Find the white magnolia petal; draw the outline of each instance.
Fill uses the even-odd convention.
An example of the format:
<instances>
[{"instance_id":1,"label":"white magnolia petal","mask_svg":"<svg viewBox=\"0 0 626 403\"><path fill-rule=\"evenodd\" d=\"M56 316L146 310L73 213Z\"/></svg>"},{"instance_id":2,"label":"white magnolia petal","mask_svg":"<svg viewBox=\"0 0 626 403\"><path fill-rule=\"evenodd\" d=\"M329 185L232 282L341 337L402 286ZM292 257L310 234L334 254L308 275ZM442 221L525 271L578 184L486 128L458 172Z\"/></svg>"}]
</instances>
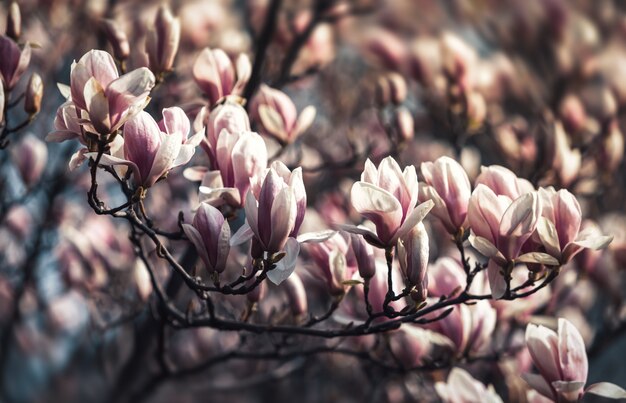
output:
<instances>
[{"instance_id":1,"label":"white magnolia petal","mask_svg":"<svg viewBox=\"0 0 626 403\"><path fill-rule=\"evenodd\" d=\"M537 252L530 252L525 254L524 254L515 259L516 262L521 263L535 263L547 265L552 266L559 266L559 261L555 258L547 253Z\"/></svg>"},{"instance_id":2,"label":"white magnolia petal","mask_svg":"<svg viewBox=\"0 0 626 403\"><path fill-rule=\"evenodd\" d=\"M400 227L394 237L394 240L396 240L401 237L402 237L414 228L418 224L421 222L434 206L434 203L431 199L425 202L420 204L413 209L406 218L404 222Z\"/></svg>"},{"instance_id":3,"label":"white magnolia petal","mask_svg":"<svg viewBox=\"0 0 626 403\"><path fill-rule=\"evenodd\" d=\"M230 246L234 246L242 244L250 240L254 235L254 233L249 225L246 221L239 229L235 234L233 234L229 242Z\"/></svg>"},{"instance_id":4,"label":"white magnolia petal","mask_svg":"<svg viewBox=\"0 0 626 403\"><path fill-rule=\"evenodd\" d=\"M626 391L617 385L607 382L599 382L588 387L585 391L585 395L589 393L610 399L626 399Z\"/></svg>"},{"instance_id":5,"label":"white magnolia petal","mask_svg":"<svg viewBox=\"0 0 626 403\"><path fill-rule=\"evenodd\" d=\"M311 232L300 234L297 238L298 242L302 243L311 242L316 243L325 241L329 239L337 233L337 231L331 230L323 230L321 231Z\"/></svg>"},{"instance_id":6,"label":"white magnolia petal","mask_svg":"<svg viewBox=\"0 0 626 403\"><path fill-rule=\"evenodd\" d=\"M537 232L539 236L542 243L546 249L547 252L554 256L560 256L561 254L559 239L557 231L555 226L551 221L544 217L540 217L538 221L537 228Z\"/></svg>"},{"instance_id":7,"label":"white magnolia petal","mask_svg":"<svg viewBox=\"0 0 626 403\"><path fill-rule=\"evenodd\" d=\"M275 284L278 285L288 278L292 274L295 269L297 258L300 250L300 246L298 242L295 238L289 238L286 243L284 251L287 254L276 264L275 268L267 272L267 278Z\"/></svg>"}]
</instances>

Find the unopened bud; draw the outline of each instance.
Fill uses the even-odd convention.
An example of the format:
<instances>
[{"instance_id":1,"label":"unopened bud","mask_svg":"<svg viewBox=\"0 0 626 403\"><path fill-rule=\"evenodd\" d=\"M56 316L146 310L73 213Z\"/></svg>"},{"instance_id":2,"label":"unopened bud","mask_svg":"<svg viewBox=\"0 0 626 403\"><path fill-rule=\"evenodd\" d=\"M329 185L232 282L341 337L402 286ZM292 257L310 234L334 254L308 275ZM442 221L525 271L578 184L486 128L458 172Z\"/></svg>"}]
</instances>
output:
<instances>
[{"instance_id":1,"label":"unopened bud","mask_svg":"<svg viewBox=\"0 0 626 403\"><path fill-rule=\"evenodd\" d=\"M7 20L6 35L13 40L17 41L21 34L21 14L19 6L16 2L12 2L10 6L8 11Z\"/></svg>"},{"instance_id":2,"label":"unopened bud","mask_svg":"<svg viewBox=\"0 0 626 403\"><path fill-rule=\"evenodd\" d=\"M289 305L294 316L299 316L305 314L308 310L308 305L306 293L304 286L299 276L293 273L285 282L285 289L289 304Z\"/></svg>"},{"instance_id":3,"label":"unopened bud","mask_svg":"<svg viewBox=\"0 0 626 403\"><path fill-rule=\"evenodd\" d=\"M394 117L394 122L399 135L400 135L401 141L411 141L414 137L414 120L410 112L407 108L403 107L399 107L395 112Z\"/></svg>"},{"instance_id":4,"label":"unopened bud","mask_svg":"<svg viewBox=\"0 0 626 403\"><path fill-rule=\"evenodd\" d=\"M41 78L39 74L33 73L30 77L25 95L24 107L24 111L30 115L35 115L40 111L41 107L41 103L43 95L43 83Z\"/></svg>"},{"instance_id":5,"label":"unopened bud","mask_svg":"<svg viewBox=\"0 0 626 403\"><path fill-rule=\"evenodd\" d=\"M374 276L376 271L375 264L375 259L373 247L368 243L366 242L362 236L355 234L350 234L351 243L350 244L357 263L359 273L364 279L368 279Z\"/></svg>"},{"instance_id":6,"label":"unopened bud","mask_svg":"<svg viewBox=\"0 0 626 403\"><path fill-rule=\"evenodd\" d=\"M130 53L130 48L128 39L126 34L119 26L114 20L108 19L102 20L102 29L112 47L115 58L119 60L123 60L127 59Z\"/></svg>"},{"instance_id":7,"label":"unopened bud","mask_svg":"<svg viewBox=\"0 0 626 403\"><path fill-rule=\"evenodd\" d=\"M179 18L174 17L168 7L161 6L157 14L155 24L155 29L148 34L146 45L146 51L149 56L150 69L157 74L171 71L173 67L175 57L179 46L181 29Z\"/></svg>"}]
</instances>

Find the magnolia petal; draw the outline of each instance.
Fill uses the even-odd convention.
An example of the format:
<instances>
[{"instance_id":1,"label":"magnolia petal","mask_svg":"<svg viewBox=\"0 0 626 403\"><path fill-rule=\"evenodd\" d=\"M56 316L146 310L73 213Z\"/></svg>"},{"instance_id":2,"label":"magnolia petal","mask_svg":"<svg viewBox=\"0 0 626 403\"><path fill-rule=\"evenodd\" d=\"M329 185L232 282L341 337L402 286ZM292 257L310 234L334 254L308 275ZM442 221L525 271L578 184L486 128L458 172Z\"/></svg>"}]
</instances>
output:
<instances>
[{"instance_id":1,"label":"magnolia petal","mask_svg":"<svg viewBox=\"0 0 626 403\"><path fill-rule=\"evenodd\" d=\"M311 105L303 109L299 116L297 120L296 125L293 131L292 136L298 136L307 130L312 124L316 116L316 108Z\"/></svg>"},{"instance_id":2,"label":"magnolia petal","mask_svg":"<svg viewBox=\"0 0 626 403\"><path fill-rule=\"evenodd\" d=\"M540 200L538 194L533 192L521 196L517 199L507 208L502 217L499 228L500 235L505 236L512 236L521 237L533 232L536 227L538 218L541 213Z\"/></svg>"},{"instance_id":3,"label":"magnolia petal","mask_svg":"<svg viewBox=\"0 0 626 403\"><path fill-rule=\"evenodd\" d=\"M218 207L225 204L232 206L240 206L241 204L240 195L238 190L234 188L215 188L204 186L200 186L199 191L199 202L205 202L215 207Z\"/></svg>"},{"instance_id":4,"label":"magnolia petal","mask_svg":"<svg viewBox=\"0 0 626 403\"><path fill-rule=\"evenodd\" d=\"M406 218L404 222L400 227L396 233L393 239L394 241L403 236L413 229L416 225L423 221L425 217L434 206L434 202L430 200L420 204L412 210L410 214Z\"/></svg>"},{"instance_id":5,"label":"magnolia petal","mask_svg":"<svg viewBox=\"0 0 626 403\"><path fill-rule=\"evenodd\" d=\"M515 259L516 262L521 263L535 263L547 265L552 266L558 266L560 265L558 260L552 256L546 253L538 252L531 252L521 255Z\"/></svg>"},{"instance_id":6,"label":"magnolia petal","mask_svg":"<svg viewBox=\"0 0 626 403\"><path fill-rule=\"evenodd\" d=\"M101 134L109 134L110 128L109 105L103 89L96 79L92 77L86 82L84 89L84 97L87 110L89 114L89 121L93 124L95 129Z\"/></svg>"},{"instance_id":7,"label":"magnolia petal","mask_svg":"<svg viewBox=\"0 0 626 403\"><path fill-rule=\"evenodd\" d=\"M490 260L488 264L487 273L492 296L495 299L500 299L505 295L506 291L506 282L502 273L501 274L502 269L494 260Z\"/></svg>"},{"instance_id":8,"label":"magnolia petal","mask_svg":"<svg viewBox=\"0 0 626 403\"><path fill-rule=\"evenodd\" d=\"M234 246L242 244L250 240L254 235L252 229L248 223L246 222L234 233L229 241L229 246Z\"/></svg>"},{"instance_id":9,"label":"magnolia petal","mask_svg":"<svg viewBox=\"0 0 626 403\"><path fill-rule=\"evenodd\" d=\"M488 258L492 258L500 253L496 247L487 239L480 236L476 236L475 234L471 233L468 240L472 247L484 256Z\"/></svg>"},{"instance_id":10,"label":"magnolia petal","mask_svg":"<svg viewBox=\"0 0 626 403\"><path fill-rule=\"evenodd\" d=\"M252 66L250 60L246 54L240 54L237 58L235 64L236 72L237 76L237 80L233 88L232 94L242 95L246 85L250 78L252 71Z\"/></svg>"},{"instance_id":11,"label":"magnolia petal","mask_svg":"<svg viewBox=\"0 0 626 403\"><path fill-rule=\"evenodd\" d=\"M558 367L558 336L554 331L543 326L538 326L532 323L527 325L525 336L526 344L534 364L539 370L541 374L545 379L552 380L560 379L560 370Z\"/></svg>"},{"instance_id":12,"label":"magnolia petal","mask_svg":"<svg viewBox=\"0 0 626 403\"><path fill-rule=\"evenodd\" d=\"M258 110L259 116L261 123L267 132L272 135L283 141L287 141L288 137L282 118L279 112L271 106L264 104L260 104Z\"/></svg>"},{"instance_id":13,"label":"magnolia petal","mask_svg":"<svg viewBox=\"0 0 626 403\"><path fill-rule=\"evenodd\" d=\"M66 99L69 99L71 95L71 87L65 84L59 83L57 83L57 87L62 96Z\"/></svg>"},{"instance_id":14,"label":"magnolia petal","mask_svg":"<svg viewBox=\"0 0 626 403\"><path fill-rule=\"evenodd\" d=\"M208 172L208 168L207 168L203 166L193 166L195 167L190 167L185 169L183 172L183 177L188 180L191 181L197 182L202 181L205 176Z\"/></svg>"},{"instance_id":15,"label":"magnolia petal","mask_svg":"<svg viewBox=\"0 0 626 403\"><path fill-rule=\"evenodd\" d=\"M586 382L588 373L588 362L586 350L584 342L580 333L572 323L563 318L559 318L558 323L558 338L559 358L560 368L562 372L563 379L569 381L580 381L584 384Z\"/></svg>"},{"instance_id":16,"label":"magnolia petal","mask_svg":"<svg viewBox=\"0 0 626 403\"><path fill-rule=\"evenodd\" d=\"M224 221L220 230L219 237L217 243L217 252L216 265L215 270L220 273L224 271L226 267L226 264L230 248L231 231L230 226L227 220Z\"/></svg>"},{"instance_id":17,"label":"magnolia petal","mask_svg":"<svg viewBox=\"0 0 626 403\"><path fill-rule=\"evenodd\" d=\"M299 243L303 243L310 242L317 243L325 241L329 239L337 233L337 231L331 230L321 230L323 231L310 232L298 235L297 239Z\"/></svg>"},{"instance_id":18,"label":"magnolia petal","mask_svg":"<svg viewBox=\"0 0 626 403\"><path fill-rule=\"evenodd\" d=\"M69 167L70 171L72 171L83 164L83 163L87 158L87 154L88 150L86 148L82 148L72 155L69 163Z\"/></svg>"},{"instance_id":19,"label":"magnolia petal","mask_svg":"<svg viewBox=\"0 0 626 403\"><path fill-rule=\"evenodd\" d=\"M267 278L275 284L278 285L288 278L292 274L295 269L298 255L300 250L300 246L298 242L295 238L288 238L284 250L286 254L276 265L275 268L267 272Z\"/></svg>"},{"instance_id":20,"label":"magnolia petal","mask_svg":"<svg viewBox=\"0 0 626 403\"><path fill-rule=\"evenodd\" d=\"M529 386L547 398L554 399L554 395L550 386L545 380L542 376L537 374L523 373L521 376L526 382Z\"/></svg>"},{"instance_id":21,"label":"magnolia petal","mask_svg":"<svg viewBox=\"0 0 626 403\"><path fill-rule=\"evenodd\" d=\"M182 226L183 231L187 237L192 243L196 249L198 254L202 260L208 272L212 272L216 269L211 266L209 256L202 238L201 234L192 225L183 223Z\"/></svg>"},{"instance_id":22,"label":"magnolia petal","mask_svg":"<svg viewBox=\"0 0 626 403\"><path fill-rule=\"evenodd\" d=\"M295 197L292 188L286 187L279 192L274 201L271 208L271 235L267 247L269 252L279 252L283 247L284 243L294 228L297 212L297 207ZM262 213L267 214L267 212Z\"/></svg>"},{"instance_id":23,"label":"magnolia petal","mask_svg":"<svg viewBox=\"0 0 626 403\"><path fill-rule=\"evenodd\" d=\"M561 253L559 239L557 231L555 226L551 221L544 217L540 217L538 221L537 228L537 232L539 236L542 243L546 249L549 254L555 257L560 257Z\"/></svg>"},{"instance_id":24,"label":"magnolia petal","mask_svg":"<svg viewBox=\"0 0 626 403\"><path fill-rule=\"evenodd\" d=\"M607 382L599 382L588 387L585 391L585 395L588 393L610 399L626 399L626 391L617 385Z\"/></svg>"},{"instance_id":25,"label":"magnolia petal","mask_svg":"<svg viewBox=\"0 0 626 403\"><path fill-rule=\"evenodd\" d=\"M361 235L363 236L365 240L373 246L380 248L384 248L385 246L378 238L374 232L369 229L362 226L357 226L346 224L337 224L334 226L338 229L343 230L350 233Z\"/></svg>"},{"instance_id":26,"label":"magnolia petal","mask_svg":"<svg viewBox=\"0 0 626 403\"><path fill-rule=\"evenodd\" d=\"M257 201L251 191L247 191L249 192L246 194L244 207L246 216L246 220L253 232L257 239L262 242L260 235L258 217L258 205Z\"/></svg>"},{"instance_id":27,"label":"magnolia petal","mask_svg":"<svg viewBox=\"0 0 626 403\"><path fill-rule=\"evenodd\" d=\"M583 390L585 382L575 381L555 381L551 383L553 387L556 391L559 397L565 398L566 401L572 401L570 402L578 401L578 398Z\"/></svg>"},{"instance_id":28,"label":"magnolia petal","mask_svg":"<svg viewBox=\"0 0 626 403\"><path fill-rule=\"evenodd\" d=\"M180 152L182 145L182 136L180 133L176 133L169 135L161 133L161 143L156 154L151 168L147 178L144 178L144 185L151 186L164 174L174 167L174 163Z\"/></svg>"}]
</instances>

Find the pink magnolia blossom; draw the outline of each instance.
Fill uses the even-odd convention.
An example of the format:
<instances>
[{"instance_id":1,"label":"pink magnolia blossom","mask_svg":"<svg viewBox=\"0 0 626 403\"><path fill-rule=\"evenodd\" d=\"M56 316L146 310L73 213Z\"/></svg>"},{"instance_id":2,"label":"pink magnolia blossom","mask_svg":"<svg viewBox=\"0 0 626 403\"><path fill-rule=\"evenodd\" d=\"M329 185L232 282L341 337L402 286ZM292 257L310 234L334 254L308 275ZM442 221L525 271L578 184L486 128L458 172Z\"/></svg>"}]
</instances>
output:
<instances>
[{"instance_id":1,"label":"pink magnolia blossom","mask_svg":"<svg viewBox=\"0 0 626 403\"><path fill-rule=\"evenodd\" d=\"M209 98L209 105L213 106L224 97L231 95L241 95L250 77L251 71L251 65L248 57L244 54L240 54L237 59L234 66L227 54L221 49L214 49L206 48L200 53L193 66L193 75L196 82L200 88Z\"/></svg>"},{"instance_id":2,"label":"pink magnolia blossom","mask_svg":"<svg viewBox=\"0 0 626 403\"><path fill-rule=\"evenodd\" d=\"M231 233L229 224L224 218L221 212L214 207L206 203L201 203L194 217L192 224L183 224L183 229L186 235L194 245L207 270L209 273L216 272L220 273L224 271L230 247L229 242Z\"/></svg>"},{"instance_id":3,"label":"pink magnolia blossom","mask_svg":"<svg viewBox=\"0 0 626 403\"><path fill-rule=\"evenodd\" d=\"M605 248L612 240L613 236L601 236L592 231L580 231L581 227L582 217L580 206L575 196L565 189L556 191L552 188L538 190L542 198L542 213L537 228L537 232L547 253L558 260L560 264L565 264L585 248L596 250Z\"/></svg>"},{"instance_id":4,"label":"pink magnolia blossom","mask_svg":"<svg viewBox=\"0 0 626 403\"><path fill-rule=\"evenodd\" d=\"M78 109L86 111L90 123L97 132L104 135L111 134L121 127L125 122L141 111L149 100L148 96L155 83L155 76L146 68L140 68L132 71L120 77L113 59L106 51L92 50L86 54L76 63L72 66L70 91L71 99Z\"/></svg>"},{"instance_id":5,"label":"pink magnolia blossom","mask_svg":"<svg viewBox=\"0 0 626 403\"><path fill-rule=\"evenodd\" d=\"M188 118L179 107L163 109L163 120L158 124L147 112L142 112L127 122L124 127L123 145L112 155L103 155L100 163L111 165L127 165L132 171L136 185L148 188L173 168L186 164L194 154L196 147L202 139L203 133L199 132L187 139L190 124Z\"/></svg>"},{"instance_id":6,"label":"pink magnolia blossom","mask_svg":"<svg viewBox=\"0 0 626 403\"><path fill-rule=\"evenodd\" d=\"M558 333L543 326L529 324L526 329L526 343L534 364L541 374L523 374L524 378L529 385L543 395L556 401L572 402L577 401L583 393L588 373L588 361L584 342L578 330L567 320L560 318L558 322Z\"/></svg>"},{"instance_id":7,"label":"pink magnolia blossom","mask_svg":"<svg viewBox=\"0 0 626 403\"><path fill-rule=\"evenodd\" d=\"M209 171L203 167L195 167L186 173L187 179L201 178L202 182L200 188L200 200L216 206L227 204L238 208L244 204L246 195L251 186L251 178L261 177L267 166L267 151L264 141L257 133L248 131L230 132L223 128L217 140L215 160L216 171Z\"/></svg>"},{"instance_id":8,"label":"pink magnolia blossom","mask_svg":"<svg viewBox=\"0 0 626 403\"><path fill-rule=\"evenodd\" d=\"M434 203L432 214L439 218L448 232L454 235L466 224L466 220L469 201L471 194L471 186L466 172L460 164L451 158L445 156L439 158L434 162L425 162L421 164L421 171L425 181L426 185L420 187L419 192L419 201L423 202L431 199Z\"/></svg>"},{"instance_id":9,"label":"pink magnolia blossom","mask_svg":"<svg viewBox=\"0 0 626 403\"><path fill-rule=\"evenodd\" d=\"M31 56L31 46L27 43L22 50L13 40L6 36L0 34L0 77L3 81L5 90L9 91L13 89L29 65Z\"/></svg>"},{"instance_id":10,"label":"pink magnolia blossom","mask_svg":"<svg viewBox=\"0 0 626 403\"><path fill-rule=\"evenodd\" d=\"M519 256L522 247L535 231L541 212L540 198L537 192L527 193L514 200L504 195L498 195L485 185L479 184L471 195L468 212L469 221L472 232L470 239L472 246L489 259L488 274L491 290L494 298L500 298L506 293L506 280L503 276L510 276L510 271L514 262L539 263L554 265L558 265L557 261L546 253L533 252ZM501 274L503 268L507 272Z\"/></svg>"},{"instance_id":11,"label":"pink magnolia blossom","mask_svg":"<svg viewBox=\"0 0 626 403\"><path fill-rule=\"evenodd\" d=\"M223 129L230 133L248 132L251 131L250 122L246 110L242 107L240 103L228 100L214 108L209 113L206 107L202 109L200 118L204 122L203 126L206 126L206 138L201 145L209 157L211 169L218 169L217 160L216 156L218 139Z\"/></svg>"},{"instance_id":12,"label":"pink magnolia blossom","mask_svg":"<svg viewBox=\"0 0 626 403\"><path fill-rule=\"evenodd\" d=\"M318 243L308 243L306 250L315 263L311 270L310 274L314 277L322 279L331 295L342 295L345 291L344 281L351 280L357 269L357 264L353 254L350 254L348 243L344 235L337 233L326 241Z\"/></svg>"},{"instance_id":13,"label":"pink magnolia blossom","mask_svg":"<svg viewBox=\"0 0 626 403\"><path fill-rule=\"evenodd\" d=\"M460 368L456 367L450 371L447 382L439 382L435 383L435 389L444 403L469 403L474 402L497 403L502 403L502 399L497 394L491 384L488 388L480 382L475 379L466 371Z\"/></svg>"},{"instance_id":14,"label":"pink magnolia blossom","mask_svg":"<svg viewBox=\"0 0 626 403\"><path fill-rule=\"evenodd\" d=\"M306 205L306 195L302 178L302 170L298 168L291 172L283 165L273 164L259 183L246 193L245 204L246 222L233 237L230 241L232 245L239 244L252 238L252 258L259 258L285 251L285 255L267 275L272 282L279 284L290 276L295 268L296 260L300 249L300 245L296 237L303 218Z\"/></svg>"},{"instance_id":15,"label":"pink magnolia blossom","mask_svg":"<svg viewBox=\"0 0 626 403\"><path fill-rule=\"evenodd\" d=\"M356 182L351 188L351 202L355 210L374 223L376 229L376 233L362 227L348 226L341 226L345 231L362 234L368 242L377 247L389 247L394 246L398 238L406 234L421 221L434 205L433 201L426 201L416 207L418 192L417 176L414 166L407 166L403 172L395 160L391 157L387 157L382 161L377 169L369 159L365 162L365 169L361 176L361 181Z\"/></svg>"},{"instance_id":16,"label":"pink magnolia blossom","mask_svg":"<svg viewBox=\"0 0 626 403\"><path fill-rule=\"evenodd\" d=\"M288 95L281 91L262 84L258 93L253 99L250 108L252 112L252 118L260 124L261 128L261 132L272 136L282 143L287 144L292 142L300 135L310 127L316 114L315 107L311 106L305 107L299 115L293 102Z\"/></svg>"}]
</instances>

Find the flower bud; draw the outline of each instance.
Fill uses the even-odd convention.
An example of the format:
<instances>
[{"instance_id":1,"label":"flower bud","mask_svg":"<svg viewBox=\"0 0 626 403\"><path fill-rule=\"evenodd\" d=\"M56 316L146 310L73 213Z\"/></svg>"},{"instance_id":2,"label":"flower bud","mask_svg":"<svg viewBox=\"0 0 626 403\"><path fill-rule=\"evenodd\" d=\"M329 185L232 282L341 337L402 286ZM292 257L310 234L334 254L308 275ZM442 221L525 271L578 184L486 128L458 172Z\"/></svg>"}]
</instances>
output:
<instances>
[{"instance_id":1,"label":"flower bud","mask_svg":"<svg viewBox=\"0 0 626 403\"><path fill-rule=\"evenodd\" d=\"M123 60L127 59L130 53L130 48L128 39L126 34L119 26L116 21L110 19L106 19L102 21L102 28L108 40L112 47L115 58L119 60Z\"/></svg>"},{"instance_id":2,"label":"flower bud","mask_svg":"<svg viewBox=\"0 0 626 403\"><path fill-rule=\"evenodd\" d=\"M25 185L29 187L38 182L46 167L48 154L46 144L31 134L26 134L23 138L12 150L12 156L16 167Z\"/></svg>"},{"instance_id":3,"label":"flower bud","mask_svg":"<svg viewBox=\"0 0 626 403\"><path fill-rule=\"evenodd\" d=\"M411 141L414 137L414 121L413 117L408 109L404 107L400 107L395 110L394 116L394 121L396 128L401 140L399 141Z\"/></svg>"},{"instance_id":4,"label":"flower bud","mask_svg":"<svg viewBox=\"0 0 626 403\"><path fill-rule=\"evenodd\" d=\"M226 268L226 262L230 248L229 242L230 236L230 227L220 211L214 207L206 203L201 203L191 225L189 224L183 224L183 229L186 235L194 245L207 270L209 273L216 272L220 273Z\"/></svg>"},{"instance_id":5,"label":"flower bud","mask_svg":"<svg viewBox=\"0 0 626 403\"><path fill-rule=\"evenodd\" d=\"M357 263L359 273L364 279L368 279L374 276L376 271L375 264L375 259L373 247L368 243L364 239L362 236L355 234L350 234L351 242L351 247Z\"/></svg>"},{"instance_id":6,"label":"flower bud","mask_svg":"<svg viewBox=\"0 0 626 403\"><path fill-rule=\"evenodd\" d=\"M308 310L308 305L306 292L302 281L298 275L294 274L287 279L284 284L286 293L288 299L289 305L294 316L299 316L305 314Z\"/></svg>"},{"instance_id":7,"label":"flower bud","mask_svg":"<svg viewBox=\"0 0 626 403\"><path fill-rule=\"evenodd\" d=\"M7 18L6 35L10 38L16 41L18 40L21 34L21 14L19 6L16 2L12 2L9 8Z\"/></svg>"},{"instance_id":8,"label":"flower bud","mask_svg":"<svg viewBox=\"0 0 626 403\"><path fill-rule=\"evenodd\" d=\"M157 74L171 71L173 67L175 57L177 53L180 40L180 35L181 29L179 19L174 17L169 9L165 6L161 6L157 14L155 22L155 29L149 33L146 42L146 51L149 57L149 61L150 69Z\"/></svg>"},{"instance_id":9,"label":"flower bud","mask_svg":"<svg viewBox=\"0 0 626 403\"><path fill-rule=\"evenodd\" d=\"M30 78L27 87L27 89L25 94L24 109L25 112L32 116L36 114L40 111L44 88L42 80L40 75L36 73L33 73Z\"/></svg>"},{"instance_id":10,"label":"flower bud","mask_svg":"<svg viewBox=\"0 0 626 403\"><path fill-rule=\"evenodd\" d=\"M427 293L428 278L426 274L428 265L429 255L429 243L428 234L422 222L420 222L407 234L399 239L398 246L398 253L401 269L408 284L411 287L415 286L416 292L411 294L412 298L417 301L422 301L426 299Z\"/></svg>"}]
</instances>

